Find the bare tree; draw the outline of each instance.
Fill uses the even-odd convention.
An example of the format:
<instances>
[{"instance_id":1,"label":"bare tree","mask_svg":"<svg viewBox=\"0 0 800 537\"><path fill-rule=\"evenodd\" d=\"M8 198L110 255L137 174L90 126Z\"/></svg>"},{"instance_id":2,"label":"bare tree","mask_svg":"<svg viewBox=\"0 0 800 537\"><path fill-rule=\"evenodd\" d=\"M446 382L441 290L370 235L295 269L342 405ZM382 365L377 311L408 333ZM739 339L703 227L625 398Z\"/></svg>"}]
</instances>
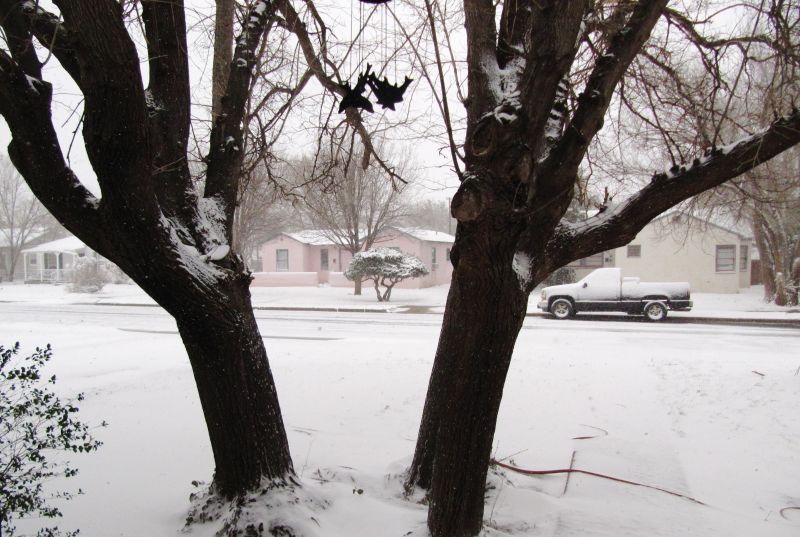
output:
<instances>
[{"instance_id":1,"label":"bare tree","mask_svg":"<svg viewBox=\"0 0 800 537\"><path fill-rule=\"evenodd\" d=\"M482 522L485 481L504 382L531 290L555 269L577 259L626 244L654 217L688 198L720 185L785 151L800 141L800 112L782 107L770 124L740 124L743 138L726 138L733 96L739 93L748 67L766 55L780 59L780 68L796 66L798 10L794 2L739 2L735 9L756 14L746 34L717 39L707 21L715 15L705 3L692 13L667 6L667 0L555 2L464 0L467 55L466 131L461 182L450 209L459 222L451 256L454 271L408 484L429 489L428 528L434 537L465 537L479 534ZM623 102L643 133L663 144L654 155L671 154L663 172L650 173L624 200L576 223L564 219L570 204L584 186L578 178L591 144L599 139L604 124L615 127L615 104ZM661 81L637 75L639 61L649 62L671 78L673 87L680 85L679 99L695 99L695 89L709 88L713 107L706 126L694 134L712 133L690 147L670 138L669 133L697 127L682 121L666 95L654 93ZM437 14L436 1L426 0L428 14ZM458 148L454 148L454 167L458 168Z\"/></svg>"},{"instance_id":2,"label":"bare tree","mask_svg":"<svg viewBox=\"0 0 800 537\"><path fill-rule=\"evenodd\" d=\"M421 199L409 205L408 215L404 220L404 225L411 227L434 230L451 234L455 232L455 223L450 214L448 202L444 200L430 199Z\"/></svg>"},{"instance_id":3,"label":"bare tree","mask_svg":"<svg viewBox=\"0 0 800 537\"><path fill-rule=\"evenodd\" d=\"M248 262L255 260L258 249L262 244L280 232L298 226L302 218L301 211L294 206L303 202L295 195L285 193L280 187L286 179L274 177L275 169L271 166L259 166L253 169L246 170L247 188L242 189L235 214L233 236L235 250L241 253Z\"/></svg>"},{"instance_id":4,"label":"bare tree","mask_svg":"<svg viewBox=\"0 0 800 537\"><path fill-rule=\"evenodd\" d=\"M719 204L721 199L725 200L724 208L736 207L736 214L741 213L751 223L754 237L760 254L761 277L764 284L764 299L780 305L798 305L798 294L800 290L800 180L800 154L794 148L745 175L742 180L732 183L730 188L716 196L715 203Z\"/></svg>"},{"instance_id":5,"label":"bare tree","mask_svg":"<svg viewBox=\"0 0 800 537\"><path fill-rule=\"evenodd\" d=\"M286 435L266 352L253 316L249 291L250 275L240 256L231 249L234 217L242 158L243 120L258 49L265 29L276 12L273 1L254 1L237 36L224 94L207 143L204 192L198 194L189 172L190 98L187 37L184 8L182 0L144 0L124 7L110 0L55 1L58 13L50 13L34 2L0 1L0 22L6 39L0 49L0 111L12 134L8 154L32 190L57 219L93 249L117 265L174 317L191 363L207 425L216 466L212 491L220 498L233 498L266 483L286 487L294 475ZM54 56L65 73L72 78L84 97L83 140L103 198L95 197L66 164L51 116L52 85L43 78L42 60ZM125 22L131 13L141 16L147 49L148 87L143 86L139 55Z\"/></svg>"},{"instance_id":6,"label":"bare tree","mask_svg":"<svg viewBox=\"0 0 800 537\"><path fill-rule=\"evenodd\" d=\"M326 164L325 168L328 179L327 188L322 188L316 183L305 182L302 191L303 211L309 222L330 240L352 254L369 250L380 236L392 226L399 224L408 211L407 201L403 196L406 184L395 184L379 164L373 163L365 168L355 163L362 161L363 149L352 145L346 160ZM362 280L354 277L354 295L361 295ZM304 166L305 174L312 173L319 165ZM398 175L409 175L403 170L399 170Z\"/></svg>"},{"instance_id":7,"label":"bare tree","mask_svg":"<svg viewBox=\"0 0 800 537\"><path fill-rule=\"evenodd\" d=\"M0 269L7 280L14 280L17 265L22 249L34 238L53 235L55 230L58 226L42 204L33 195L21 176L7 160L0 158L0 238L4 252L0 252Z\"/></svg>"}]
</instances>

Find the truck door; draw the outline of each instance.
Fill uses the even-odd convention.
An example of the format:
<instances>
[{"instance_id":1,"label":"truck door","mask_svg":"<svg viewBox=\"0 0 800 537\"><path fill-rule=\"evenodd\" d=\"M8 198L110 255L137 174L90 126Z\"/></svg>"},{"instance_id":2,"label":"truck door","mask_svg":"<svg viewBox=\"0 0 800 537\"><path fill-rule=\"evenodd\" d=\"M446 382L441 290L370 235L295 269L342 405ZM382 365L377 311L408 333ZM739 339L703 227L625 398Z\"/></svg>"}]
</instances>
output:
<instances>
[{"instance_id":1,"label":"truck door","mask_svg":"<svg viewBox=\"0 0 800 537\"><path fill-rule=\"evenodd\" d=\"M619 305L620 277L621 271L617 268L604 268L596 270L579 282L579 286L577 294L578 311L615 311Z\"/></svg>"}]
</instances>

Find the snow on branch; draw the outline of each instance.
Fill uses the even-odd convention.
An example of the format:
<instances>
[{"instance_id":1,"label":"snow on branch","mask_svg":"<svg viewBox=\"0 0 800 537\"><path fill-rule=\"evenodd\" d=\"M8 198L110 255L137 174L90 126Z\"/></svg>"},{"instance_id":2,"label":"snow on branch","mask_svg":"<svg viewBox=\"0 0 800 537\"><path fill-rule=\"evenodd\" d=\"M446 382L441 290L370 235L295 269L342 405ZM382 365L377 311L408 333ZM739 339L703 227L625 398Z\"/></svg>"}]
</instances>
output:
<instances>
[{"instance_id":1,"label":"snow on branch","mask_svg":"<svg viewBox=\"0 0 800 537\"><path fill-rule=\"evenodd\" d=\"M796 110L789 115L774 121L770 126L759 133L747 136L722 148L715 148L686 166L675 166L667 171L653 175L650 182L638 192L618 205L578 223L561 222L548 246L546 257L542 270L556 268L575 260L613 248L622 246L630 242L642 228L658 215L693 196L717 186L746 172L767 161L800 142L800 111Z\"/></svg>"},{"instance_id":2,"label":"snow on branch","mask_svg":"<svg viewBox=\"0 0 800 537\"><path fill-rule=\"evenodd\" d=\"M602 126L604 117L610 103L612 94L625 72L648 38L667 1L663 0L647 0L637 3L626 25L614 35L606 52L597 59L584 90L579 97L576 111L568 125L564 134L537 171L536 186L539 191L544 190L548 195L563 188L567 183L571 183L590 143Z\"/></svg>"},{"instance_id":3,"label":"snow on branch","mask_svg":"<svg viewBox=\"0 0 800 537\"><path fill-rule=\"evenodd\" d=\"M229 74L227 88L222 101L222 107L212 129L209 152L206 159L208 163L206 184L204 198L218 198L226 217L227 238L230 243L240 175L239 169L243 156L241 150L243 135L243 120L251 82L256 62L256 51L267 23L274 11L274 2L267 0L258 0L245 17L242 29L237 39Z\"/></svg>"}]
</instances>

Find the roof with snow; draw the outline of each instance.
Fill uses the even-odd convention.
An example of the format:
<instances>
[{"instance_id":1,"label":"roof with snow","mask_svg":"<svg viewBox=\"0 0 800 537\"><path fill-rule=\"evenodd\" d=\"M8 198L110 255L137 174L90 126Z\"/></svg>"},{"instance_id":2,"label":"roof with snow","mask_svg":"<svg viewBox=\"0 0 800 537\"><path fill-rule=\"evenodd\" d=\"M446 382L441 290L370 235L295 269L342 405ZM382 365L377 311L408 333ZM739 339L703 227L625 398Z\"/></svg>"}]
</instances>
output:
<instances>
[{"instance_id":1,"label":"roof with snow","mask_svg":"<svg viewBox=\"0 0 800 537\"><path fill-rule=\"evenodd\" d=\"M417 228L395 227L394 229L418 239L422 241L433 242L453 243L455 241L455 237L449 234L437 231Z\"/></svg>"},{"instance_id":2,"label":"roof with snow","mask_svg":"<svg viewBox=\"0 0 800 537\"><path fill-rule=\"evenodd\" d=\"M85 244L81 240L73 236L68 237L41 244L29 249L24 249L21 253L41 253L56 252L63 253L65 252L76 253L87 248Z\"/></svg>"},{"instance_id":3,"label":"roof with snow","mask_svg":"<svg viewBox=\"0 0 800 537\"><path fill-rule=\"evenodd\" d=\"M335 245L336 243L327 236L323 230L308 229L295 232L283 232L282 234L301 243L314 246Z\"/></svg>"},{"instance_id":4,"label":"roof with snow","mask_svg":"<svg viewBox=\"0 0 800 537\"><path fill-rule=\"evenodd\" d=\"M315 229L308 229L295 232L283 232L282 234L301 243L313 246L334 246L338 244L329 237L333 235L325 230ZM396 231L408 235L421 241L431 242L454 243L455 237L449 234L427 229L400 227L393 227L389 231ZM366 236L366 231L362 231L361 235Z\"/></svg>"}]
</instances>

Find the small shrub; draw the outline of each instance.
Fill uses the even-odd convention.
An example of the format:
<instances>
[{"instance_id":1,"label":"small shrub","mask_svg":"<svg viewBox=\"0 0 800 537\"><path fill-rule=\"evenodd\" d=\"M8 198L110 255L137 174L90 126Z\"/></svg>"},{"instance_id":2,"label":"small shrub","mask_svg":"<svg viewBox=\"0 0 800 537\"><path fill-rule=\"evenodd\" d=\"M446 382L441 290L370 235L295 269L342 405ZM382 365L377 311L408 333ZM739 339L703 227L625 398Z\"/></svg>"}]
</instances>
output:
<instances>
[{"instance_id":1,"label":"small shrub","mask_svg":"<svg viewBox=\"0 0 800 537\"><path fill-rule=\"evenodd\" d=\"M19 343L10 348L0 347L0 535L15 536L14 520L29 518L53 519L62 516L61 510L47 503L53 498L70 499L74 493L66 491L44 491L44 483L59 477L72 478L78 471L65 460L54 461L49 458L53 451L77 452L94 452L101 444L89 433L89 427L76 419L77 403L83 400L83 394L79 394L74 400L61 401L48 387L56 382L56 376L43 377L41 371L53 355L49 345L24 358L18 358ZM35 536L40 537L75 536L79 531L63 531L55 526L39 529Z\"/></svg>"},{"instance_id":2,"label":"small shrub","mask_svg":"<svg viewBox=\"0 0 800 537\"><path fill-rule=\"evenodd\" d=\"M77 258L74 264L70 284L68 288L69 292L94 293L99 292L106 284L111 282L113 278L108 262L101 258L86 256L87 257Z\"/></svg>"},{"instance_id":3,"label":"small shrub","mask_svg":"<svg viewBox=\"0 0 800 537\"><path fill-rule=\"evenodd\" d=\"M389 301L394 285L406 279L427 275L429 271L419 259L415 257L390 248L376 248L364 252L360 252L356 254L344 274L347 279L353 281L357 279L364 280L372 280L379 302ZM384 293L380 291L380 286L384 287Z\"/></svg>"}]
</instances>

